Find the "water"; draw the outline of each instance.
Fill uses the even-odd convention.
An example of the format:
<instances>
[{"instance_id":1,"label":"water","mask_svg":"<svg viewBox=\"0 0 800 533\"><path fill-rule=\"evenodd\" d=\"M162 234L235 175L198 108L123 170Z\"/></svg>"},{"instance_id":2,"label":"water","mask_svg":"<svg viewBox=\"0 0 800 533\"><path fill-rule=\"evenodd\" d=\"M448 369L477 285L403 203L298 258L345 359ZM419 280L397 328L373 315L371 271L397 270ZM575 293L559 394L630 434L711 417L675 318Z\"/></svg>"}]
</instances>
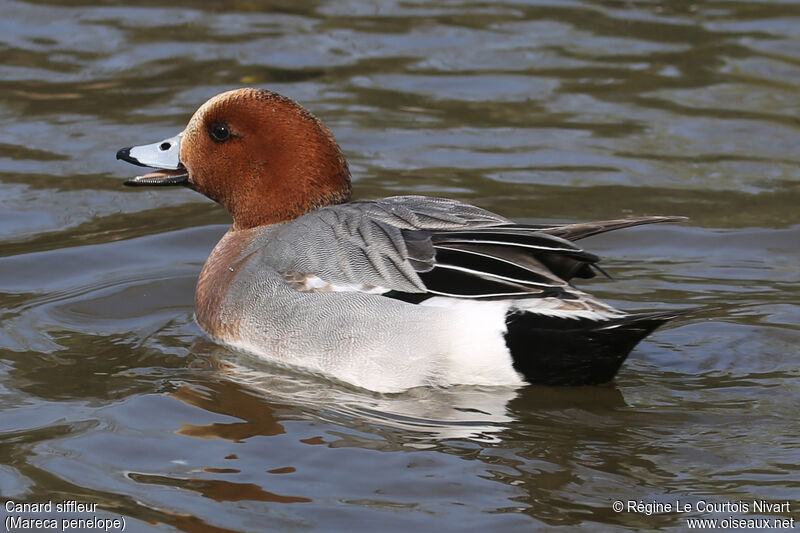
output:
<instances>
[{"instance_id":1,"label":"water","mask_svg":"<svg viewBox=\"0 0 800 533\"><path fill-rule=\"evenodd\" d=\"M800 251L800 4L792 2L535 2L529 3L204 1L126 3L100 0L5 0L0 7L0 461L0 500L26 503L75 501L98 505L95 512L25 513L4 510L3 517L124 519L129 531L430 531L529 531L543 528L684 531L687 518L800 520L800 374L798 370ZM330 125L350 160L357 198L413 193L461 198L525 222L576 221L648 214L687 215L689 223L633 229L584 241L616 279L584 282L581 286L629 311L698 307L700 311L640 343L612 385L601 387L419 390L383 397L261 362L209 342L192 320L195 276L230 220L224 210L188 190L129 190L120 185L135 169L113 160L117 148L173 136L202 102L218 92L245 85L265 87L298 99ZM755 507L761 500L782 505L769 511ZM730 506L698 509L699 502Z\"/></svg>"}]
</instances>

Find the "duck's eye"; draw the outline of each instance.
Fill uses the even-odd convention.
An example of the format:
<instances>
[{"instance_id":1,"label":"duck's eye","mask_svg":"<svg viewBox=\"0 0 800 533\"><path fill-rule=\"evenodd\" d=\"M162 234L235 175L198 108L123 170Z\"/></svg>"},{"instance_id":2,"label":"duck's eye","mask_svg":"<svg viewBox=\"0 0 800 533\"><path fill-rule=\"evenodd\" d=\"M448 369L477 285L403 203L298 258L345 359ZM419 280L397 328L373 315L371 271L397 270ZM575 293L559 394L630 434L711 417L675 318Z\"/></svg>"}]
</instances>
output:
<instances>
[{"instance_id":1,"label":"duck's eye","mask_svg":"<svg viewBox=\"0 0 800 533\"><path fill-rule=\"evenodd\" d=\"M212 139L218 142L222 142L226 141L231 137L231 133L227 125L223 123L216 123L211 126L209 132Z\"/></svg>"}]
</instances>

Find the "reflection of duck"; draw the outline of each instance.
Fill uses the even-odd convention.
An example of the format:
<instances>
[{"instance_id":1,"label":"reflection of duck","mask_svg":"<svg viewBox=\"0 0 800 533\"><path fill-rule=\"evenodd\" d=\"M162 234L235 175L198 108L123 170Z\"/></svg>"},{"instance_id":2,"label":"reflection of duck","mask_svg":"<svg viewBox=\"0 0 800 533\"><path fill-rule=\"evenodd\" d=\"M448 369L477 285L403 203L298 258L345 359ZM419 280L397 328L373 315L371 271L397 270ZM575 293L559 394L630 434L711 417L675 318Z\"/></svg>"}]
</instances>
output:
<instances>
[{"instance_id":1,"label":"reflection of duck","mask_svg":"<svg viewBox=\"0 0 800 533\"><path fill-rule=\"evenodd\" d=\"M518 394L517 390L504 387L457 386L444 389L423 387L412 389L400 394L377 394L349 387L320 387L320 377L301 372L294 372L247 356L229 352L204 340L197 340L192 345L191 352L200 356L192 365L196 367L211 370L215 378L213 383L203 383L202 388L183 387L174 392L175 397L191 405L246 420L239 422L201 426L185 425L177 432L184 435L203 438L211 437L242 441L256 435L270 436L284 433L283 420L308 418L362 430L366 434L377 434L385 437L372 443L381 449L434 446L440 439L465 438L481 441L494 440L492 435L506 428L514 419L507 414L507 406ZM398 442L398 435L403 435L402 442Z\"/></svg>"},{"instance_id":2,"label":"reflection of duck","mask_svg":"<svg viewBox=\"0 0 800 533\"><path fill-rule=\"evenodd\" d=\"M200 326L216 339L282 363L300 366L375 391L395 391L426 384L520 385L523 381L550 384L600 383L610 380L637 342L676 314L671 312L630 315L616 309L571 286L571 279L594 277L599 258L572 243L590 235L635 225L678 220L674 217L649 217L562 226L523 226L485 210L453 200L413 196L350 202L350 177L346 161L328 128L293 100L259 89L239 89L213 97L195 113L185 130L173 138L150 145L119 150L117 157L136 164L161 169L127 181L128 185L185 185L226 206L235 224L217 245L201 273L196 294L196 315Z\"/></svg>"}]
</instances>

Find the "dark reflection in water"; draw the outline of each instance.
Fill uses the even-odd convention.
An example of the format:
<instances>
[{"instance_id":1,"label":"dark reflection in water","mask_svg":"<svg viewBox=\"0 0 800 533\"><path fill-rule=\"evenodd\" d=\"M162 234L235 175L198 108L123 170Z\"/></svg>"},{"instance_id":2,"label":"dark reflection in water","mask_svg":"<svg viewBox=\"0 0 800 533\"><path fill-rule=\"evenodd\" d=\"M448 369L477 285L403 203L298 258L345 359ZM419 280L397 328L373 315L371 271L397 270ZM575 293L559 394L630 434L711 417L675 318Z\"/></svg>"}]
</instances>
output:
<instances>
[{"instance_id":1,"label":"dark reflection in water","mask_svg":"<svg viewBox=\"0 0 800 533\"><path fill-rule=\"evenodd\" d=\"M791 511L735 516L800 519L797 405L800 399L799 351L800 169L800 4L782 2L413 2L153 1L7 0L0 10L0 303L0 501L34 502L74 500L98 504L103 517L126 517L128 530L232 531L317 530L527 531L552 527L616 530L684 530L686 515L725 519L724 514L613 512L612 501L670 502L791 501ZM209 342L192 320L194 282L203 262L230 220L224 210L187 190L145 191L121 188L131 169L113 160L117 148L174 135L203 100L243 84L270 88L299 100L329 124L349 157L358 198L414 193L461 198L526 222L573 221L650 214L689 215L688 224L637 229L585 241L616 279L587 281L585 288L627 310L700 307L693 317L659 332L635 350L614 384L602 387L497 389L465 387L380 396L268 364Z\"/></svg>"}]
</instances>

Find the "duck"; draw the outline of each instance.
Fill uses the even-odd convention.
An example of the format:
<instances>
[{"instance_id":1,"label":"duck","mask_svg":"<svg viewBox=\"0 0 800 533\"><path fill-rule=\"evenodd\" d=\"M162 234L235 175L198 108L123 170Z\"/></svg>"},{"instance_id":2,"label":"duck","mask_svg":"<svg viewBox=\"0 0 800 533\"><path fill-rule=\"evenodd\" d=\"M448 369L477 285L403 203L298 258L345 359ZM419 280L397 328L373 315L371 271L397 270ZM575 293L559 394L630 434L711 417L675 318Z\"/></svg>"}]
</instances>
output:
<instances>
[{"instance_id":1,"label":"duck","mask_svg":"<svg viewBox=\"0 0 800 533\"><path fill-rule=\"evenodd\" d=\"M680 315L683 311L626 313L577 288L574 281L605 274L598 257L575 243L586 237L640 225L686 220L676 216L650 216L565 224L525 224L455 199L409 195L352 201L349 166L329 127L295 100L262 88L239 88L212 97L195 112L182 132L163 141L119 149L117 159L152 170L123 182L128 186L182 186L194 190L225 207L232 217L232 225L216 245L198 276L195 297L195 321L215 341L266 360L379 393L396 393L417 387L561 385L596 385L611 382L634 347L657 328Z\"/></svg>"}]
</instances>

